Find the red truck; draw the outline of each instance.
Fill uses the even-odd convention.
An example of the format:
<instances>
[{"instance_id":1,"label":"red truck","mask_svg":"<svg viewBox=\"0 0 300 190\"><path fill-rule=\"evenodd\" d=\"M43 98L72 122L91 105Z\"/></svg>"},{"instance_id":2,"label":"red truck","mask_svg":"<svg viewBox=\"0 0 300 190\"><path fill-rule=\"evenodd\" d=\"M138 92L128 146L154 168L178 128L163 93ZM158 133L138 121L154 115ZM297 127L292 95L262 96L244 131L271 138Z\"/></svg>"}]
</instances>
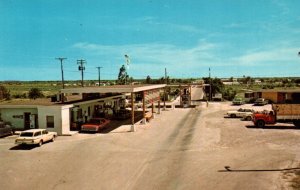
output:
<instances>
[{"instance_id":1,"label":"red truck","mask_svg":"<svg viewBox=\"0 0 300 190\"><path fill-rule=\"evenodd\" d=\"M265 111L253 114L253 118L252 120L254 124L258 127L262 128L263 127L267 124L276 124L277 122L286 123L293 123L296 127L300 127L300 104L272 104L272 110L270 111Z\"/></svg>"}]
</instances>

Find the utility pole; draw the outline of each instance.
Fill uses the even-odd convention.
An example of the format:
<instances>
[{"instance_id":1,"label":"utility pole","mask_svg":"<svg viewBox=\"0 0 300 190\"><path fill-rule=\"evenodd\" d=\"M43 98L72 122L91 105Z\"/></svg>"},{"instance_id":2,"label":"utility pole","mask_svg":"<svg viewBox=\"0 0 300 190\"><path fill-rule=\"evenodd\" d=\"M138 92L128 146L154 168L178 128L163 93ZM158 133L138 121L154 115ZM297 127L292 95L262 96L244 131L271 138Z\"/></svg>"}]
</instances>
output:
<instances>
[{"instance_id":1,"label":"utility pole","mask_svg":"<svg viewBox=\"0 0 300 190\"><path fill-rule=\"evenodd\" d=\"M62 80L62 84L63 90L65 86L64 85L64 79L63 66L63 60L68 59L66 58L58 57L60 58L55 58L56 60L60 60L61 66Z\"/></svg>"},{"instance_id":2,"label":"utility pole","mask_svg":"<svg viewBox=\"0 0 300 190\"><path fill-rule=\"evenodd\" d=\"M85 69L84 64L86 64L86 61L81 59L79 60L77 60L77 64L79 65L78 70L81 71L82 81L81 82L81 86L84 87L84 81L83 83L84 79L84 71Z\"/></svg>"},{"instance_id":3,"label":"utility pole","mask_svg":"<svg viewBox=\"0 0 300 190\"><path fill-rule=\"evenodd\" d=\"M99 85L100 87L101 77L100 72L101 68L104 68L102 67L96 67L98 70L98 79Z\"/></svg>"}]
</instances>

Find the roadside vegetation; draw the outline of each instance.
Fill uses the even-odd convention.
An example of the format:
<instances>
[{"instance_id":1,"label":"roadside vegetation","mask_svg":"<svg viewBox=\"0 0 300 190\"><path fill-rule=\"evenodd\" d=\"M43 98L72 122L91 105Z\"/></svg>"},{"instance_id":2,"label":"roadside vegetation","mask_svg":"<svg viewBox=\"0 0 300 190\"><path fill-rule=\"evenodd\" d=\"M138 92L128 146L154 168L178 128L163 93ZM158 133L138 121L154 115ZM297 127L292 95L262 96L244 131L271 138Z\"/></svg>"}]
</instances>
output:
<instances>
[{"instance_id":1,"label":"roadside vegetation","mask_svg":"<svg viewBox=\"0 0 300 190\"><path fill-rule=\"evenodd\" d=\"M213 96L217 94L222 94L223 99L231 101L234 97L238 96L242 97L244 92L253 90L270 89L294 89L300 87L300 78L258 78L244 77L236 79L232 77L227 79L213 78L193 78L181 79L177 78L163 77L156 79L152 79L149 75L144 79L134 79L120 68L120 77L116 80L102 80L100 85L105 86L120 84L130 83L141 84L162 84L175 85L170 87L166 88L166 100L171 100L175 98L179 95L179 88L175 86L190 84L196 81L204 81L205 84L211 84L212 86L211 91ZM59 93L59 91L62 87L61 81L9 81L5 82L0 82L0 100L19 99L23 99L32 98L32 99L44 97L45 98L49 98ZM80 87L80 81L65 81L65 88L73 88ZM85 86L94 86L98 85L97 80L85 80ZM205 89L205 93L209 95L209 85ZM39 94L32 96L32 89L35 89L35 93ZM224 81L231 82L233 83L229 85L224 84Z\"/></svg>"}]
</instances>

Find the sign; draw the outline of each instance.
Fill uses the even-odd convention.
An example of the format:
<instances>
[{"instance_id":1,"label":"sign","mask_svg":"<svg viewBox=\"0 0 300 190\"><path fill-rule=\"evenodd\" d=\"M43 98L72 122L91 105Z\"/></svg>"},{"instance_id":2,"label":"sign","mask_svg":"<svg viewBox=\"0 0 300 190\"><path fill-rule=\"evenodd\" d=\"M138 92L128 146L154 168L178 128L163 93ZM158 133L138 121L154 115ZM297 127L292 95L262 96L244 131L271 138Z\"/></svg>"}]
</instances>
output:
<instances>
[{"instance_id":1,"label":"sign","mask_svg":"<svg viewBox=\"0 0 300 190\"><path fill-rule=\"evenodd\" d=\"M14 115L11 117L18 119L23 119L23 115Z\"/></svg>"}]
</instances>

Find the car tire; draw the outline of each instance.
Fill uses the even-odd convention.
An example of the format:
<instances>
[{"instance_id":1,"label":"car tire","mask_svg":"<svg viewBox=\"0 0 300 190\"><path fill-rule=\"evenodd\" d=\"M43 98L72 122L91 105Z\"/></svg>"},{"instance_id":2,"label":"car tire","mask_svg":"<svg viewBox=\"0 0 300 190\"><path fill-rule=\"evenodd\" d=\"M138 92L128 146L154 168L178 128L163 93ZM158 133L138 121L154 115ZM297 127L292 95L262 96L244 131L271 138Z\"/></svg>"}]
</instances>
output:
<instances>
[{"instance_id":1,"label":"car tire","mask_svg":"<svg viewBox=\"0 0 300 190\"><path fill-rule=\"evenodd\" d=\"M42 139L40 142L39 140L38 146L41 147L43 143Z\"/></svg>"},{"instance_id":2,"label":"car tire","mask_svg":"<svg viewBox=\"0 0 300 190\"><path fill-rule=\"evenodd\" d=\"M300 121L294 121L293 123L295 127L300 128Z\"/></svg>"},{"instance_id":3,"label":"car tire","mask_svg":"<svg viewBox=\"0 0 300 190\"><path fill-rule=\"evenodd\" d=\"M256 122L256 126L260 128L264 128L265 126L265 121L261 120L259 120Z\"/></svg>"}]
</instances>

